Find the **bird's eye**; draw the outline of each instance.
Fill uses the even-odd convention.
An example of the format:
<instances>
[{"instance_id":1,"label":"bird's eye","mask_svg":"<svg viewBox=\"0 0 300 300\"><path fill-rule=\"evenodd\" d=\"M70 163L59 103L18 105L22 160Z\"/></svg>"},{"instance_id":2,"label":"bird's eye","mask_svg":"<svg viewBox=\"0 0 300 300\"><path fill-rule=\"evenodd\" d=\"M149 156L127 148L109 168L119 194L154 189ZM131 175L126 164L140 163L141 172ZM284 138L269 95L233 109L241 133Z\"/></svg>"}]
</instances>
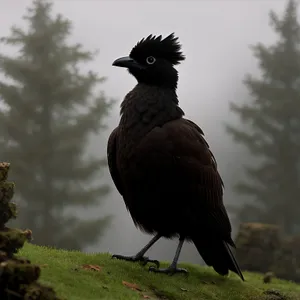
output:
<instances>
[{"instance_id":1,"label":"bird's eye","mask_svg":"<svg viewBox=\"0 0 300 300\"><path fill-rule=\"evenodd\" d=\"M147 64L151 64L150 65L155 63L156 59L152 56L150 56L146 58L146 59Z\"/></svg>"}]
</instances>

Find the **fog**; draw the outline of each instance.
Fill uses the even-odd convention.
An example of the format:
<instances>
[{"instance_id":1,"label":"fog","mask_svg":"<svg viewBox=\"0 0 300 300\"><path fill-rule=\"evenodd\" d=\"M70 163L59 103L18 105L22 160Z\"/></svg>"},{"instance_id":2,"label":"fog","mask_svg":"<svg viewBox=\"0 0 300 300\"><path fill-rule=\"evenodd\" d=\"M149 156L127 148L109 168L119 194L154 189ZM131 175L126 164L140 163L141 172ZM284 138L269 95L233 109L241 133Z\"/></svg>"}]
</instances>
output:
<instances>
[{"instance_id":1,"label":"fog","mask_svg":"<svg viewBox=\"0 0 300 300\"><path fill-rule=\"evenodd\" d=\"M274 42L274 34L269 26L268 12L272 9L279 13L283 12L286 1L261 0L257 1L250 0L238 1L223 0L179 1L141 1L54 0L54 13L60 13L72 21L74 28L71 39L73 43L82 43L87 50L99 49L100 53L95 61L83 68L95 70L102 76L106 76L107 80L101 87L108 97L115 98L117 102L108 120L109 129L99 137L93 138L90 148L93 153L102 156L106 154L106 143L109 132L119 123L119 105L125 95L135 85L135 80L126 70L112 67L112 63L116 58L127 55L138 40L150 34L167 35L173 32L179 37L186 59L178 68L179 74L178 97L187 117L193 120L202 128L218 162L220 172L224 179L226 188L224 200L226 204L240 201L231 194L232 175L232 165L241 149L232 144L230 136L225 132L223 123L237 121L229 111L229 101L246 101L248 94L241 81L246 73L257 73L257 65L249 46L261 41L266 44ZM97 247L89 247L85 251L107 251L120 254L133 254L148 241L151 237L140 232L134 225L121 197L113 185L107 169L103 179L112 184L112 191L99 211L85 211L85 214L96 215L114 214L114 218L110 227ZM0 36L9 35L9 29L14 24L21 25L25 23L21 18L32 1L24 0L0 0L0 17L1 21ZM177 242L162 240L149 251L150 257L170 260L176 251L170 245ZM188 261L201 261L196 253L192 245L184 245L181 260ZM1 52L15 51L4 47Z\"/></svg>"}]
</instances>

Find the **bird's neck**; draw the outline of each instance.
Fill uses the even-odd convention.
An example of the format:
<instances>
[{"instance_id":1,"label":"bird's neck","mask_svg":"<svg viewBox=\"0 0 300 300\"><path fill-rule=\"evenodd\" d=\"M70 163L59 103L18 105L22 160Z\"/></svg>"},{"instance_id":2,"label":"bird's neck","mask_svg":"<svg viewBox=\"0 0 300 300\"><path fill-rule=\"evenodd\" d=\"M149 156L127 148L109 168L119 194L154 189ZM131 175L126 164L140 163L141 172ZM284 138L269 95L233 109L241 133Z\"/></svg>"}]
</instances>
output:
<instances>
[{"instance_id":1,"label":"bird's neck","mask_svg":"<svg viewBox=\"0 0 300 300\"><path fill-rule=\"evenodd\" d=\"M143 134L155 127L160 126L170 121L181 118L184 114L183 110L179 107L177 95L175 89L165 88L147 85L138 83L132 91L127 94L124 100L121 104L121 117L120 124L130 130L136 131L133 129L137 126L139 132L144 127Z\"/></svg>"}]
</instances>

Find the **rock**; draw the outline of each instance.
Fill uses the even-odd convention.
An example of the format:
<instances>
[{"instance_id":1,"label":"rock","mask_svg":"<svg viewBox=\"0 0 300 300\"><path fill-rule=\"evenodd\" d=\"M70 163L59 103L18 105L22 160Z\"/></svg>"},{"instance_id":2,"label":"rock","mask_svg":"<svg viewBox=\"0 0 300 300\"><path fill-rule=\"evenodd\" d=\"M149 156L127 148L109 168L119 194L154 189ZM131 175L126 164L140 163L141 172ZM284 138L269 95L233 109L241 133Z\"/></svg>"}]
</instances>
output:
<instances>
[{"instance_id":1,"label":"rock","mask_svg":"<svg viewBox=\"0 0 300 300\"><path fill-rule=\"evenodd\" d=\"M274 263L275 252L280 248L281 243L280 232L280 228L274 225L257 223L241 223L235 242L237 247L236 256L242 270L264 273L269 272L270 268Z\"/></svg>"}]
</instances>

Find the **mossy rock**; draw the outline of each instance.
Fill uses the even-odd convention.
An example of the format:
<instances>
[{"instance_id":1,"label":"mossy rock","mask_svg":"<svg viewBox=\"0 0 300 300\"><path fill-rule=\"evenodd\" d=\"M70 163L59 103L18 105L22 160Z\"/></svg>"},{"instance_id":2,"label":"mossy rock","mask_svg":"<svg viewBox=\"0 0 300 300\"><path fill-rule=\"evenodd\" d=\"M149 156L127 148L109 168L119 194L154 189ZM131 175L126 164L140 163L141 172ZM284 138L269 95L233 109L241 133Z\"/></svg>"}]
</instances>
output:
<instances>
[{"instance_id":1,"label":"mossy rock","mask_svg":"<svg viewBox=\"0 0 300 300\"><path fill-rule=\"evenodd\" d=\"M7 181L4 181L0 182L0 203L5 203L5 204L9 203L9 201L13 198L15 186L16 185L12 182Z\"/></svg>"},{"instance_id":2,"label":"mossy rock","mask_svg":"<svg viewBox=\"0 0 300 300\"><path fill-rule=\"evenodd\" d=\"M28 259L22 258L16 258L14 255L19 249L23 247L25 242L32 240L32 234L31 230L12 229L5 226L5 225L9 220L17 217L17 207L15 203L9 201L13 198L15 186L13 182L6 182L10 165L10 163L0 162L0 299L3 300L59 300L52 288L47 286L42 285L37 281L39 278L41 270L39 266L31 263Z\"/></svg>"},{"instance_id":3,"label":"mossy rock","mask_svg":"<svg viewBox=\"0 0 300 300\"><path fill-rule=\"evenodd\" d=\"M61 299L57 297L55 292L53 288L48 286L42 285L37 282L34 283L28 286L24 289L22 291L24 294L24 300L59 300Z\"/></svg>"},{"instance_id":4,"label":"mossy rock","mask_svg":"<svg viewBox=\"0 0 300 300\"><path fill-rule=\"evenodd\" d=\"M17 299L32 300L59 300L59 298L57 297L53 288L43 285L37 282L41 272L41 268L37 265L31 264L29 260L13 258L0 263L0 287L5 287L5 289L0 289L0 299L7 300Z\"/></svg>"},{"instance_id":5,"label":"mossy rock","mask_svg":"<svg viewBox=\"0 0 300 300\"><path fill-rule=\"evenodd\" d=\"M237 248L236 255L242 270L258 272L264 273L269 271L274 261L275 253L280 247L281 243L281 239L280 228L276 225L257 223L241 223L236 239L236 244Z\"/></svg>"},{"instance_id":6,"label":"mossy rock","mask_svg":"<svg viewBox=\"0 0 300 300\"><path fill-rule=\"evenodd\" d=\"M300 236L299 236L288 237L283 240L281 246L276 253L274 263L272 267L272 271L276 274L276 276L282 279L290 280L300 283Z\"/></svg>"},{"instance_id":7,"label":"mossy rock","mask_svg":"<svg viewBox=\"0 0 300 300\"><path fill-rule=\"evenodd\" d=\"M8 174L10 167L10 163L4 162L0 162L0 182L7 180Z\"/></svg>"},{"instance_id":8,"label":"mossy rock","mask_svg":"<svg viewBox=\"0 0 300 300\"><path fill-rule=\"evenodd\" d=\"M26 241L30 241L31 239L32 234L30 230L27 230L23 231L18 229L14 229L6 228L4 230L0 231L0 251L6 252L7 256L10 257L15 253L21 248L22 248L24 244Z\"/></svg>"},{"instance_id":9,"label":"mossy rock","mask_svg":"<svg viewBox=\"0 0 300 300\"><path fill-rule=\"evenodd\" d=\"M39 278L41 270L39 266L21 261L11 259L4 262L0 263L0 271L1 275L0 280L0 285L6 286L13 289L22 285L26 284L30 284L34 282Z\"/></svg>"},{"instance_id":10,"label":"mossy rock","mask_svg":"<svg viewBox=\"0 0 300 300\"><path fill-rule=\"evenodd\" d=\"M14 194L14 188L15 186L13 182L2 181L2 183L0 180L0 230L4 228L6 223L11 219L15 219L17 216L17 207L15 203L10 202Z\"/></svg>"},{"instance_id":11,"label":"mossy rock","mask_svg":"<svg viewBox=\"0 0 300 300\"><path fill-rule=\"evenodd\" d=\"M12 219L15 219L17 215L17 205L14 203L6 203L8 204L2 203L0 201L0 230L4 229L7 222Z\"/></svg>"}]
</instances>

